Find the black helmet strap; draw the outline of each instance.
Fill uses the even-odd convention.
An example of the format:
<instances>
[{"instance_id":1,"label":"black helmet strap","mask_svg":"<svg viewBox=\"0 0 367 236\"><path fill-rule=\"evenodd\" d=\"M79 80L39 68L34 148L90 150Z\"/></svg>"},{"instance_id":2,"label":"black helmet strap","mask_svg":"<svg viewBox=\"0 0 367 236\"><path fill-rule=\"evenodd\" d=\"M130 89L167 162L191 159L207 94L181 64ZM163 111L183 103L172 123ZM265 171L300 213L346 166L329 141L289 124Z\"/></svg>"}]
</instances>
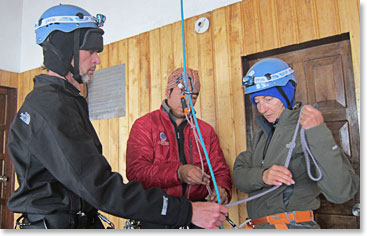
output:
<instances>
[{"instance_id":1,"label":"black helmet strap","mask_svg":"<svg viewBox=\"0 0 367 236\"><path fill-rule=\"evenodd\" d=\"M74 66L72 71L74 79L80 84L84 83L83 82L79 72L79 48L80 34L80 30L75 30L74 33L74 49L73 47L74 53Z\"/></svg>"},{"instance_id":2,"label":"black helmet strap","mask_svg":"<svg viewBox=\"0 0 367 236\"><path fill-rule=\"evenodd\" d=\"M68 52L64 51L65 47L61 46L66 43L55 42L57 46L52 43L50 37L49 37L43 42L41 46L43 47L44 53L44 62L46 67L51 70L63 76L65 76L69 71L72 72L74 78L77 82L81 84L82 80L79 71L79 45L80 31L78 30L74 30L72 38L74 45L72 51ZM71 57L74 57L74 66L72 66L71 61ZM61 40L68 40L67 36L60 39ZM56 33L62 33L61 31ZM66 35L68 34L63 33Z\"/></svg>"},{"instance_id":3,"label":"black helmet strap","mask_svg":"<svg viewBox=\"0 0 367 236\"><path fill-rule=\"evenodd\" d=\"M279 92L283 97L283 99L284 97L286 101L288 106L287 108L291 110L292 108L292 104L294 100L294 96L295 97L294 95L291 101L289 101L289 99L286 95L284 91L281 86L276 86L276 87Z\"/></svg>"}]
</instances>

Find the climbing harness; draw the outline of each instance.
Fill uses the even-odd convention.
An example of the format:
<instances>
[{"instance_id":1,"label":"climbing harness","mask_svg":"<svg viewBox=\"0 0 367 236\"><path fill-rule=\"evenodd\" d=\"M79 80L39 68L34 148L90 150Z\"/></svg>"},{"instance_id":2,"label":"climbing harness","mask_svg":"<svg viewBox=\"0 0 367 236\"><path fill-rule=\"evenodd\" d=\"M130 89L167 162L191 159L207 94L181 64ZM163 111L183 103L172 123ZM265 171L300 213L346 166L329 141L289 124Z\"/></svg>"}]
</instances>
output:
<instances>
[{"instance_id":1,"label":"climbing harness","mask_svg":"<svg viewBox=\"0 0 367 236\"><path fill-rule=\"evenodd\" d=\"M301 128L300 136L301 138L301 143L303 151L305 155L307 171L309 178L314 181L319 181L322 177L322 173L320 168L318 165L316 160L313 155L308 146L307 140L306 140L304 128ZM287 148L289 148L288 154L285 162L284 167L288 168L294 148L296 147L296 139L299 131L300 123L300 117L302 116L299 116L297 124L292 138L291 142L286 145ZM265 191L247 198L231 203L224 205L228 207L240 204L256 199L265 195L279 188L281 186L273 186L273 187ZM319 175L318 177L313 176L311 172L310 156L315 166L317 171L318 171ZM243 222L238 228L240 228L247 224L247 223ZM303 108L302 106L300 113L301 114L302 114Z\"/></svg>"},{"instance_id":2,"label":"climbing harness","mask_svg":"<svg viewBox=\"0 0 367 236\"><path fill-rule=\"evenodd\" d=\"M302 223L307 222L314 221L314 215L312 210L309 210L305 211L296 211L284 212L271 215L255 219L250 219L246 221L250 229L255 229L256 225L260 225L268 223L273 226L277 229L288 229L287 224L298 223Z\"/></svg>"}]
</instances>

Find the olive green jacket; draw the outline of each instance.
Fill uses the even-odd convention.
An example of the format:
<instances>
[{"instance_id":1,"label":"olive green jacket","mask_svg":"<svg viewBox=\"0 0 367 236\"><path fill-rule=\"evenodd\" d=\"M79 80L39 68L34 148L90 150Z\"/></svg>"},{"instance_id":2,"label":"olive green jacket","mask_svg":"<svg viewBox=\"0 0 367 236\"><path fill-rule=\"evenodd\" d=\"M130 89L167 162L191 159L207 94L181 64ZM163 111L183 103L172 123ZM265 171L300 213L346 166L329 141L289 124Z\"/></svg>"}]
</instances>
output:
<instances>
[{"instance_id":1,"label":"olive green jacket","mask_svg":"<svg viewBox=\"0 0 367 236\"><path fill-rule=\"evenodd\" d=\"M290 163L288 167L296 184L290 186L284 185L262 197L247 202L247 209L249 217L253 219L282 212L310 210L314 210L320 207L320 201L318 197L321 191L328 201L335 203L342 203L348 201L356 194L359 184L359 178L355 173L344 153L336 144L330 131L324 123L304 131L309 147L321 169L323 177L320 181L316 182L312 181L308 176L305 161L304 154L302 150L299 130L296 143ZM255 134L252 144L247 151L240 153L236 159L234 166L233 177L234 184L239 190L252 196L273 187L264 183L262 179L263 171L274 165L279 165L284 166L289 150L286 146L292 139L301 109L293 110L285 109L282 113L274 132L263 162L263 152L267 137L268 124L262 116L260 120L257 120L261 128ZM313 176L317 177L318 175L312 163Z\"/></svg>"}]
</instances>

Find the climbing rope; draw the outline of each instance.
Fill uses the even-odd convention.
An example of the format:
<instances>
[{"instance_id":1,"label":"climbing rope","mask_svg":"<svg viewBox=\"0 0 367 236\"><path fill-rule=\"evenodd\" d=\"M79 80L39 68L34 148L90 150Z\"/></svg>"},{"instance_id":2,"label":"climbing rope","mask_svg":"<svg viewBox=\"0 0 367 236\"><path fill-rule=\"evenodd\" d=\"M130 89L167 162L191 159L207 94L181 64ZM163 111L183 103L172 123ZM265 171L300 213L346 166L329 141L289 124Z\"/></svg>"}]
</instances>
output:
<instances>
[{"instance_id":1,"label":"climbing rope","mask_svg":"<svg viewBox=\"0 0 367 236\"><path fill-rule=\"evenodd\" d=\"M191 112L192 116L194 120L197 133L198 136L207 162L213 184L214 187L217 195L217 200L220 205L221 201L219 192L212 167L210 161L200 130L197 120L191 97L189 94L191 94L191 91L189 90L187 74L186 67L185 45L185 40L184 21L183 0L180 0L181 4L181 17L182 33L183 55L183 69L184 67L183 77L184 85L186 89L185 94L187 98L189 101L189 106L190 110L187 112Z\"/></svg>"}]
</instances>

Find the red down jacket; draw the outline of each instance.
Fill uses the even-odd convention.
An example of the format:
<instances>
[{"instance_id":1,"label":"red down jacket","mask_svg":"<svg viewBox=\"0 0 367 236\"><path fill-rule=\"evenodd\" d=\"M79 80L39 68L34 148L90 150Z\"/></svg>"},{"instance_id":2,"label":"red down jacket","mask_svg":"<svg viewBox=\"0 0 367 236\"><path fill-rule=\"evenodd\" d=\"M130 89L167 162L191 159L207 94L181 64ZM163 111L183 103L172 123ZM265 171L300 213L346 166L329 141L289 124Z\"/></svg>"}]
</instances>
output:
<instances>
[{"instance_id":1,"label":"red down jacket","mask_svg":"<svg viewBox=\"0 0 367 236\"><path fill-rule=\"evenodd\" d=\"M145 189L152 187L159 187L165 190L168 195L175 196L182 196L182 184L178 178L177 174L177 170L180 164L177 142L174 127L167 113L162 106L161 109L151 112L136 120L131 129L127 144L126 165L127 178L131 181L133 180L141 182ZM225 161L223 153L220 147L219 139L214 130L209 124L201 120L197 119L200 129L211 164L217 184L227 190L231 198L231 191L232 181L228 167ZM193 132L187 124L184 131L184 150L186 159L188 164L193 164L201 168L201 163ZM204 185L192 185L189 194L189 199L193 201L203 199L208 195L208 191ZM205 172L210 175L210 173L203 150L199 144L203 159ZM213 189L213 184L211 181L211 189Z\"/></svg>"}]
</instances>

